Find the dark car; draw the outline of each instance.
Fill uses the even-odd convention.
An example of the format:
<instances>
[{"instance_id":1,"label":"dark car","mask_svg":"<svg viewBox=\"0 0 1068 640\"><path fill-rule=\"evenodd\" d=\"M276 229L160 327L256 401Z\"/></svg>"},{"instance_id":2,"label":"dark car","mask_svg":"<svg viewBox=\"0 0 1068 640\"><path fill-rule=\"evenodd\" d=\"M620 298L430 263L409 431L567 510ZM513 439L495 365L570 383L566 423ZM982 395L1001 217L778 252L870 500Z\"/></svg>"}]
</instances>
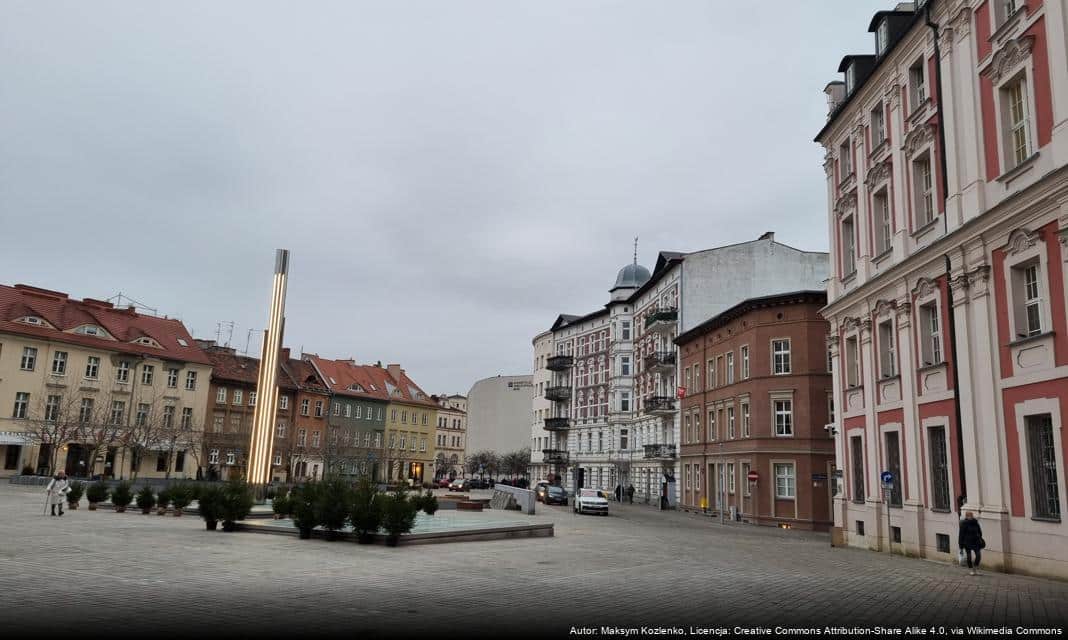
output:
<instances>
[{"instance_id":1,"label":"dark car","mask_svg":"<svg viewBox=\"0 0 1068 640\"><path fill-rule=\"evenodd\" d=\"M544 483L539 483L535 491L536 500L548 504L559 504L566 505L568 502L566 491L561 487Z\"/></svg>"},{"instance_id":2,"label":"dark car","mask_svg":"<svg viewBox=\"0 0 1068 640\"><path fill-rule=\"evenodd\" d=\"M482 489L488 488L488 484L484 480L477 478L468 478L464 480L463 486L463 490Z\"/></svg>"}]
</instances>

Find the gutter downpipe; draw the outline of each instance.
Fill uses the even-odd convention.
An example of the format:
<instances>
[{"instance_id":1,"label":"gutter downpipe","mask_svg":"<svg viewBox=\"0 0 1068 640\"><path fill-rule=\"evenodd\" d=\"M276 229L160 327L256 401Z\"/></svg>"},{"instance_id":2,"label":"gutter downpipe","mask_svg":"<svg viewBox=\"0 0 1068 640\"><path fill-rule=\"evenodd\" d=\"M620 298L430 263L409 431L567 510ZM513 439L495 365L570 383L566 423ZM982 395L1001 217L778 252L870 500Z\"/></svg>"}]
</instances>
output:
<instances>
[{"instance_id":1,"label":"gutter downpipe","mask_svg":"<svg viewBox=\"0 0 1068 640\"><path fill-rule=\"evenodd\" d=\"M964 464L963 431L961 420L960 391L953 291L951 285L951 261L948 253L943 255L945 265L947 304L947 311L949 323L949 346L954 392L953 396L955 415L956 446L959 470L960 493L956 500L956 509L959 519L966 499L966 472ZM942 189L941 201L943 214L944 235L948 235L948 210L946 204L948 197L948 173L947 169L941 64L941 56L939 44L939 25L931 20L930 6L934 0L929 0L924 6L925 24L932 32L934 43L934 57L937 127L939 150L940 185Z\"/></svg>"}]
</instances>

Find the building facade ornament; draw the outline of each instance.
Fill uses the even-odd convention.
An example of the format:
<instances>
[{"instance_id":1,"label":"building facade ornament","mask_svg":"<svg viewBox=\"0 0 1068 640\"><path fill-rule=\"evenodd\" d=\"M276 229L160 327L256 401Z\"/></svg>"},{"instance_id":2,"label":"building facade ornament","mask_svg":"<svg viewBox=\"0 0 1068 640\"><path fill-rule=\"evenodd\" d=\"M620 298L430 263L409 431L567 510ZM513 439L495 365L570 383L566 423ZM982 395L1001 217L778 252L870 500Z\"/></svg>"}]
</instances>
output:
<instances>
[{"instance_id":1,"label":"building facade ornament","mask_svg":"<svg viewBox=\"0 0 1068 640\"><path fill-rule=\"evenodd\" d=\"M909 322L911 317L912 303L906 298L902 298L896 302L896 309L898 317L898 327L905 327L909 326Z\"/></svg>"},{"instance_id":2,"label":"building facade ornament","mask_svg":"<svg viewBox=\"0 0 1068 640\"><path fill-rule=\"evenodd\" d=\"M993 54L991 61L979 74L989 77L995 85L999 83L1004 76L1030 57L1035 38L1033 35L1025 35L1007 42Z\"/></svg>"},{"instance_id":3,"label":"building facade ornament","mask_svg":"<svg viewBox=\"0 0 1068 640\"><path fill-rule=\"evenodd\" d=\"M973 13L969 6L962 6L954 15L950 22L957 39L962 40L970 33Z\"/></svg>"},{"instance_id":4,"label":"building facade ornament","mask_svg":"<svg viewBox=\"0 0 1068 640\"><path fill-rule=\"evenodd\" d=\"M892 161L889 157L884 160L872 166L868 171L865 180L865 186L870 192L877 185L888 180L892 175Z\"/></svg>"},{"instance_id":5,"label":"building facade ornament","mask_svg":"<svg viewBox=\"0 0 1068 640\"><path fill-rule=\"evenodd\" d=\"M989 294L990 265L983 264L977 267L968 273L968 283L973 297L977 297Z\"/></svg>"},{"instance_id":6,"label":"building facade ornament","mask_svg":"<svg viewBox=\"0 0 1068 640\"><path fill-rule=\"evenodd\" d=\"M851 213L856 209L857 201L857 196L855 191L848 193L839 198L835 205L835 212L838 217L843 217Z\"/></svg>"},{"instance_id":7,"label":"building facade ornament","mask_svg":"<svg viewBox=\"0 0 1068 640\"><path fill-rule=\"evenodd\" d=\"M895 310L898 304L896 300L879 299L875 306L875 315L878 317L883 317L890 316Z\"/></svg>"},{"instance_id":8,"label":"building facade ornament","mask_svg":"<svg viewBox=\"0 0 1068 640\"><path fill-rule=\"evenodd\" d=\"M939 290L937 282L925 277L921 277L917 282L915 286L912 290L913 295L917 298L926 298Z\"/></svg>"},{"instance_id":9,"label":"building facade ornament","mask_svg":"<svg viewBox=\"0 0 1068 640\"><path fill-rule=\"evenodd\" d=\"M935 126L930 124L915 126L905 137L901 147L906 157L911 157L919 150L933 141L935 136Z\"/></svg>"},{"instance_id":10,"label":"building facade ornament","mask_svg":"<svg viewBox=\"0 0 1068 640\"><path fill-rule=\"evenodd\" d=\"M1006 246L1006 252L1010 255L1014 255L1027 250L1035 246L1039 238L1038 234L1022 227L1015 230L1010 234L1008 242Z\"/></svg>"},{"instance_id":11,"label":"building facade ornament","mask_svg":"<svg viewBox=\"0 0 1068 640\"><path fill-rule=\"evenodd\" d=\"M825 174L829 177L833 175L835 159L832 153L828 150L825 155L823 166L825 170Z\"/></svg>"},{"instance_id":12,"label":"building facade ornament","mask_svg":"<svg viewBox=\"0 0 1068 640\"><path fill-rule=\"evenodd\" d=\"M842 330L847 333L853 331L857 329L859 323L857 318L852 316L848 316L842 319Z\"/></svg>"}]
</instances>

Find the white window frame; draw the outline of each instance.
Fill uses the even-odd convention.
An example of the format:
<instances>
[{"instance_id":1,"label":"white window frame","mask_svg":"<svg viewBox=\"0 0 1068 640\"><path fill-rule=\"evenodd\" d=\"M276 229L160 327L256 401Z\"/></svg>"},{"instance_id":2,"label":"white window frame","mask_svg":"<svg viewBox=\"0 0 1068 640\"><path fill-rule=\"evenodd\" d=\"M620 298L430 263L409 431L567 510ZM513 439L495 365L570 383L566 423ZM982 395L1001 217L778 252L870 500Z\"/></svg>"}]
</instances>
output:
<instances>
[{"instance_id":1,"label":"white window frame","mask_svg":"<svg viewBox=\"0 0 1068 640\"><path fill-rule=\"evenodd\" d=\"M179 369L175 368L169 368L168 370L167 388L177 388L178 380Z\"/></svg>"},{"instance_id":2,"label":"white window frame","mask_svg":"<svg viewBox=\"0 0 1068 640\"><path fill-rule=\"evenodd\" d=\"M1010 343L1019 340L1049 332L1052 326L1050 300L1048 255L1046 242L1035 233L1017 229L1010 237L1010 243L1016 234L1028 234L1031 239L1018 250L1013 250L1011 246L1006 248L1003 277L1011 307L1008 314L1010 329ZM1038 311L1040 330L1036 333L1031 333L1027 324L1027 313L1028 298L1026 282L1024 276L1026 268L1032 265L1036 267L1038 297L1032 301Z\"/></svg>"},{"instance_id":3,"label":"white window frame","mask_svg":"<svg viewBox=\"0 0 1068 640\"><path fill-rule=\"evenodd\" d=\"M243 401L243 389L234 389L232 393L232 404L236 406L242 405Z\"/></svg>"},{"instance_id":4,"label":"white window frame","mask_svg":"<svg viewBox=\"0 0 1068 640\"><path fill-rule=\"evenodd\" d=\"M740 347L741 359L741 380L749 379L750 375L750 360L749 345L745 344Z\"/></svg>"},{"instance_id":5,"label":"white window frame","mask_svg":"<svg viewBox=\"0 0 1068 640\"><path fill-rule=\"evenodd\" d=\"M887 185L872 195L872 209L873 237L875 244L875 257L879 257L890 253L892 249L893 233L893 225L891 205L889 194L889 188Z\"/></svg>"},{"instance_id":6,"label":"white window frame","mask_svg":"<svg viewBox=\"0 0 1068 640\"><path fill-rule=\"evenodd\" d=\"M788 392L770 392L771 410L771 433L777 438L790 438L795 437L795 429L796 425L794 419L793 404L794 400L792 391ZM785 428L780 429L780 416L787 420L788 424L784 421L783 426ZM780 409L780 403L784 404Z\"/></svg>"},{"instance_id":7,"label":"white window frame","mask_svg":"<svg viewBox=\"0 0 1068 640\"><path fill-rule=\"evenodd\" d=\"M65 376L67 367L68 356L68 352L62 351L54 351L51 369L51 375L56 376Z\"/></svg>"},{"instance_id":8,"label":"white window frame","mask_svg":"<svg viewBox=\"0 0 1068 640\"><path fill-rule=\"evenodd\" d=\"M1065 459L1063 453L1063 418L1057 398L1039 398L1017 403L1014 407L1014 413L1019 450L1021 454L1021 483L1023 487L1023 503L1026 517L1030 519L1032 526L1041 531L1050 530L1060 530L1068 516L1068 485L1066 481ZM1027 437L1026 420L1028 416L1037 416L1048 413L1052 422L1052 429L1059 496L1060 512L1061 521L1049 521L1042 519L1036 519L1031 482L1031 470L1030 449Z\"/></svg>"},{"instance_id":9,"label":"white window frame","mask_svg":"<svg viewBox=\"0 0 1068 640\"><path fill-rule=\"evenodd\" d=\"M223 387L218 387L216 395L216 404L225 404L227 397L227 388Z\"/></svg>"},{"instance_id":10,"label":"white window frame","mask_svg":"<svg viewBox=\"0 0 1068 640\"><path fill-rule=\"evenodd\" d=\"M154 365L142 364L141 381L142 385L152 385L154 380Z\"/></svg>"},{"instance_id":11,"label":"white window frame","mask_svg":"<svg viewBox=\"0 0 1068 640\"><path fill-rule=\"evenodd\" d=\"M187 372L185 383L185 390L195 391L197 383L197 372L193 370Z\"/></svg>"},{"instance_id":12,"label":"white window frame","mask_svg":"<svg viewBox=\"0 0 1068 640\"><path fill-rule=\"evenodd\" d=\"M930 299L916 305L916 310L921 346L920 352L921 358L921 368L927 366L936 366L945 362L945 346L943 338L943 328L940 297L937 292Z\"/></svg>"},{"instance_id":13,"label":"white window frame","mask_svg":"<svg viewBox=\"0 0 1068 640\"><path fill-rule=\"evenodd\" d=\"M925 56L921 56L918 60L914 60L907 70L908 80L909 113L915 112L921 106L927 102L928 96L927 86L929 73L927 67L927 61ZM917 68L920 81L917 83Z\"/></svg>"},{"instance_id":14,"label":"white window frame","mask_svg":"<svg viewBox=\"0 0 1068 640\"><path fill-rule=\"evenodd\" d=\"M933 162L934 153L932 148L928 147L913 157L911 161L913 192L914 230L918 230L933 224L939 215L935 201L936 197L935 172Z\"/></svg>"},{"instance_id":15,"label":"white window frame","mask_svg":"<svg viewBox=\"0 0 1068 640\"><path fill-rule=\"evenodd\" d=\"M773 462L772 466L773 472L773 482L775 499L790 500L796 500L797 494L796 464L792 462ZM780 492L780 479L787 481L788 492L784 494ZM780 469L784 470L788 469L789 473L784 474L780 473Z\"/></svg>"},{"instance_id":16,"label":"white window frame","mask_svg":"<svg viewBox=\"0 0 1068 640\"><path fill-rule=\"evenodd\" d=\"M734 383L735 374L734 361L734 354L733 350L726 354L726 382L728 385Z\"/></svg>"},{"instance_id":17,"label":"white window frame","mask_svg":"<svg viewBox=\"0 0 1068 640\"><path fill-rule=\"evenodd\" d=\"M856 239L856 232L855 216L851 214L843 217L840 223L840 235L841 239L843 262L842 260L843 279L847 279L853 276L857 272Z\"/></svg>"},{"instance_id":18,"label":"white window frame","mask_svg":"<svg viewBox=\"0 0 1068 640\"><path fill-rule=\"evenodd\" d=\"M90 380L95 380L99 379L99 371L101 362L101 358L98 356L88 356L85 373L85 379Z\"/></svg>"},{"instance_id":19,"label":"white window frame","mask_svg":"<svg viewBox=\"0 0 1068 640\"><path fill-rule=\"evenodd\" d=\"M25 371L34 371L38 354L38 347L25 346L23 350L20 362L20 370Z\"/></svg>"},{"instance_id":20,"label":"white window frame","mask_svg":"<svg viewBox=\"0 0 1068 640\"><path fill-rule=\"evenodd\" d=\"M792 348L791 339L787 337L774 338L770 341L771 353L771 370L773 375L790 375L792 372ZM777 343L785 343L786 347L784 352L778 349ZM779 367L779 359L782 355L782 371Z\"/></svg>"},{"instance_id":21,"label":"white window frame","mask_svg":"<svg viewBox=\"0 0 1068 640\"><path fill-rule=\"evenodd\" d=\"M742 438L747 438L751 437L751 424L750 403L747 399L740 403L741 411L742 433Z\"/></svg>"},{"instance_id":22,"label":"white window frame","mask_svg":"<svg viewBox=\"0 0 1068 640\"><path fill-rule=\"evenodd\" d=\"M877 333L879 344L879 352L880 378L885 379L892 378L897 375L896 344L896 330L893 317L877 323Z\"/></svg>"},{"instance_id":23,"label":"white window frame","mask_svg":"<svg viewBox=\"0 0 1068 640\"><path fill-rule=\"evenodd\" d=\"M289 397L285 395L281 395L279 399L279 408L282 410L288 410L289 406Z\"/></svg>"}]
</instances>

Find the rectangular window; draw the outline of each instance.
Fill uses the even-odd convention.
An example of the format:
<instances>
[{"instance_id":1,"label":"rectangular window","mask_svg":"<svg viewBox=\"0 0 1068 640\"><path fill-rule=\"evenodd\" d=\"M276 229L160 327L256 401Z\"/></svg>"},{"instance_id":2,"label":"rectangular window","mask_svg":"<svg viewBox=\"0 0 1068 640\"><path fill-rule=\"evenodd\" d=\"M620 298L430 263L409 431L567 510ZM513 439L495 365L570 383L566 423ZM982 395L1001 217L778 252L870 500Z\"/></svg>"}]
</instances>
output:
<instances>
[{"instance_id":1,"label":"rectangular window","mask_svg":"<svg viewBox=\"0 0 1068 640\"><path fill-rule=\"evenodd\" d=\"M878 333L880 357L880 372L882 378L889 378L896 375L896 356L893 320L886 320L878 325Z\"/></svg>"},{"instance_id":2,"label":"rectangular window","mask_svg":"<svg viewBox=\"0 0 1068 640\"><path fill-rule=\"evenodd\" d=\"M141 381L143 385L150 385L153 383L154 373L154 365L142 365L142 372Z\"/></svg>"},{"instance_id":3,"label":"rectangular window","mask_svg":"<svg viewBox=\"0 0 1068 640\"><path fill-rule=\"evenodd\" d=\"M750 369L749 346L745 345L741 347L741 375L742 379L748 379L750 376Z\"/></svg>"},{"instance_id":4,"label":"rectangular window","mask_svg":"<svg viewBox=\"0 0 1068 640\"><path fill-rule=\"evenodd\" d=\"M300 409L301 415L305 416L309 415L309 400L304 398L301 402L301 411Z\"/></svg>"},{"instance_id":5,"label":"rectangular window","mask_svg":"<svg viewBox=\"0 0 1068 640\"><path fill-rule=\"evenodd\" d=\"M145 403L139 403L138 405L135 424L138 426L145 426L147 423L148 417L150 410L150 405Z\"/></svg>"},{"instance_id":6,"label":"rectangular window","mask_svg":"<svg viewBox=\"0 0 1068 640\"><path fill-rule=\"evenodd\" d=\"M865 500L864 463L864 456L862 444L862 438L859 436L850 437L851 452L852 498L853 503L863 504Z\"/></svg>"},{"instance_id":7,"label":"rectangular window","mask_svg":"<svg viewBox=\"0 0 1068 640\"><path fill-rule=\"evenodd\" d=\"M216 433L220 433L223 431L224 423L224 415L218 414L213 416L213 431Z\"/></svg>"},{"instance_id":8,"label":"rectangular window","mask_svg":"<svg viewBox=\"0 0 1068 640\"><path fill-rule=\"evenodd\" d=\"M90 422L93 416L94 400L90 398L83 398L81 402L79 413L79 422L84 424Z\"/></svg>"},{"instance_id":9,"label":"rectangular window","mask_svg":"<svg viewBox=\"0 0 1068 640\"><path fill-rule=\"evenodd\" d=\"M828 393L827 397L828 411L828 423L835 423L835 407L834 398L832 393ZM829 433L830 436L834 434Z\"/></svg>"},{"instance_id":10,"label":"rectangular window","mask_svg":"<svg viewBox=\"0 0 1068 640\"><path fill-rule=\"evenodd\" d=\"M1040 263L1036 260L1012 267L1011 275L1016 338L1024 338L1040 334L1043 330L1042 293L1040 274Z\"/></svg>"},{"instance_id":11,"label":"rectangular window","mask_svg":"<svg viewBox=\"0 0 1068 640\"><path fill-rule=\"evenodd\" d=\"M48 395L45 407L45 413L44 417L47 422L54 422L58 419L59 415L60 402L61 398L57 395Z\"/></svg>"},{"instance_id":12,"label":"rectangular window","mask_svg":"<svg viewBox=\"0 0 1068 640\"><path fill-rule=\"evenodd\" d=\"M742 485L743 491L742 490L743 496L749 497L751 493L750 488L750 484L748 480L748 475L751 467L749 463L741 463L741 475L743 479Z\"/></svg>"},{"instance_id":13,"label":"rectangular window","mask_svg":"<svg viewBox=\"0 0 1068 640\"><path fill-rule=\"evenodd\" d=\"M282 410L288 410L289 400L288 396L282 395L279 399L279 408Z\"/></svg>"},{"instance_id":14,"label":"rectangular window","mask_svg":"<svg viewBox=\"0 0 1068 640\"><path fill-rule=\"evenodd\" d=\"M921 58L914 63L909 69L909 88L910 110L915 111L919 106L925 102L927 98L926 89L924 60Z\"/></svg>"},{"instance_id":15,"label":"rectangular window","mask_svg":"<svg viewBox=\"0 0 1068 640\"><path fill-rule=\"evenodd\" d=\"M130 363L127 361L120 361L116 368L116 383L126 383L129 381L130 367Z\"/></svg>"},{"instance_id":16,"label":"rectangular window","mask_svg":"<svg viewBox=\"0 0 1068 640\"><path fill-rule=\"evenodd\" d=\"M950 512L951 506L946 432L944 427L934 427L928 429L928 435L930 454L930 466L932 493L932 509L939 511Z\"/></svg>"},{"instance_id":17,"label":"rectangular window","mask_svg":"<svg viewBox=\"0 0 1068 640\"><path fill-rule=\"evenodd\" d=\"M773 364L773 374L778 375L791 374L791 363L790 340L787 339L783 340L772 340Z\"/></svg>"},{"instance_id":18,"label":"rectangular window","mask_svg":"<svg viewBox=\"0 0 1068 640\"><path fill-rule=\"evenodd\" d=\"M278 422L276 426L276 438L284 438L286 431L286 422Z\"/></svg>"},{"instance_id":19,"label":"rectangular window","mask_svg":"<svg viewBox=\"0 0 1068 640\"><path fill-rule=\"evenodd\" d=\"M892 247L892 226L890 204L887 190L884 189L873 195L873 210L872 214L876 257L882 255L890 251Z\"/></svg>"},{"instance_id":20,"label":"rectangular window","mask_svg":"<svg viewBox=\"0 0 1068 640\"><path fill-rule=\"evenodd\" d=\"M1008 152L1006 158L1011 168L1018 166L1029 158L1031 154L1030 148L1028 119L1025 80L1021 78L1001 90L1005 107L1008 143Z\"/></svg>"},{"instance_id":21,"label":"rectangular window","mask_svg":"<svg viewBox=\"0 0 1068 640\"><path fill-rule=\"evenodd\" d=\"M841 181L843 181L853 174L852 161L852 150L850 140L847 140L840 145L839 151L841 175Z\"/></svg>"},{"instance_id":22,"label":"rectangular window","mask_svg":"<svg viewBox=\"0 0 1068 640\"><path fill-rule=\"evenodd\" d=\"M717 437L716 428L715 409L709 409L707 418L708 418L707 426L708 432L708 441L715 441Z\"/></svg>"},{"instance_id":23,"label":"rectangular window","mask_svg":"<svg viewBox=\"0 0 1068 640\"><path fill-rule=\"evenodd\" d=\"M794 470L794 465L791 463L774 463L775 489L775 497L778 499L793 499L796 495L796 488Z\"/></svg>"},{"instance_id":24,"label":"rectangular window","mask_svg":"<svg viewBox=\"0 0 1068 640\"><path fill-rule=\"evenodd\" d=\"M333 411L333 415L336 416L340 416L341 408L341 406L339 402L333 402L332 405Z\"/></svg>"},{"instance_id":25,"label":"rectangular window","mask_svg":"<svg viewBox=\"0 0 1068 640\"><path fill-rule=\"evenodd\" d=\"M100 357L94 356L88 356L85 374L85 379L97 379L99 374L100 361L101 361Z\"/></svg>"},{"instance_id":26,"label":"rectangular window","mask_svg":"<svg viewBox=\"0 0 1068 640\"><path fill-rule=\"evenodd\" d=\"M729 463L726 465L727 471L727 485L728 493L733 495L736 490L735 463Z\"/></svg>"},{"instance_id":27,"label":"rectangular window","mask_svg":"<svg viewBox=\"0 0 1068 640\"><path fill-rule=\"evenodd\" d=\"M236 465L236 456L234 451L228 449L227 454L226 465Z\"/></svg>"},{"instance_id":28,"label":"rectangular window","mask_svg":"<svg viewBox=\"0 0 1068 640\"><path fill-rule=\"evenodd\" d=\"M321 435L320 431L316 430L317 431L312 432L312 448L320 448L320 443Z\"/></svg>"},{"instance_id":29,"label":"rectangular window","mask_svg":"<svg viewBox=\"0 0 1068 640\"><path fill-rule=\"evenodd\" d=\"M177 388L179 371L177 368L168 368L167 388Z\"/></svg>"},{"instance_id":30,"label":"rectangular window","mask_svg":"<svg viewBox=\"0 0 1068 640\"><path fill-rule=\"evenodd\" d=\"M729 406L727 409L727 420L728 438L733 440L736 436L735 429L735 410L734 406Z\"/></svg>"},{"instance_id":31,"label":"rectangular window","mask_svg":"<svg viewBox=\"0 0 1068 640\"><path fill-rule=\"evenodd\" d=\"M751 436L750 419L750 404L744 401L741 405L742 437L747 438Z\"/></svg>"},{"instance_id":32,"label":"rectangular window","mask_svg":"<svg viewBox=\"0 0 1068 640\"><path fill-rule=\"evenodd\" d=\"M186 390L196 390L197 372L195 371L188 371L186 376L185 387Z\"/></svg>"},{"instance_id":33,"label":"rectangular window","mask_svg":"<svg viewBox=\"0 0 1068 640\"><path fill-rule=\"evenodd\" d=\"M426 438L420 438L419 449L420 452L425 452L427 447L426 444Z\"/></svg>"},{"instance_id":34,"label":"rectangular window","mask_svg":"<svg viewBox=\"0 0 1068 640\"><path fill-rule=\"evenodd\" d=\"M899 434L896 432L886 432L886 458L887 470L893 474L894 478L890 494L889 504L893 507L902 507L902 490L900 449Z\"/></svg>"},{"instance_id":35,"label":"rectangular window","mask_svg":"<svg viewBox=\"0 0 1068 640\"><path fill-rule=\"evenodd\" d=\"M163 406L163 425L165 428L169 428L173 426L173 420L175 413L175 407L171 405Z\"/></svg>"},{"instance_id":36,"label":"rectangular window","mask_svg":"<svg viewBox=\"0 0 1068 640\"><path fill-rule=\"evenodd\" d=\"M232 415L230 421L230 427L232 432L239 432L243 429L241 429L242 415Z\"/></svg>"},{"instance_id":37,"label":"rectangular window","mask_svg":"<svg viewBox=\"0 0 1068 640\"><path fill-rule=\"evenodd\" d=\"M314 417L323 417L323 401L315 401L315 408Z\"/></svg>"},{"instance_id":38,"label":"rectangular window","mask_svg":"<svg viewBox=\"0 0 1068 640\"><path fill-rule=\"evenodd\" d=\"M631 400L630 391L625 391L620 393L620 411L625 412L631 411L630 404Z\"/></svg>"},{"instance_id":39,"label":"rectangular window","mask_svg":"<svg viewBox=\"0 0 1068 640\"><path fill-rule=\"evenodd\" d=\"M20 369L27 371L34 371L38 350L39 349L32 347L24 347L21 360Z\"/></svg>"},{"instance_id":40,"label":"rectangular window","mask_svg":"<svg viewBox=\"0 0 1068 640\"><path fill-rule=\"evenodd\" d=\"M125 411L125 401L113 401L110 419L110 425L119 425L123 424Z\"/></svg>"},{"instance_id":41,"label":"rectangular window","mask_svg":"<svg viewBox=\"0 0 1068 640\"><path fill-rule=\"evenodd\" d=\"M181 422L181 427L187 430L192 428L193 409L188 407L182 409Z\"/></svg>"},{"instance_id":42,"label":"rectangular window","mask_svg":"<svg viewBox=\"0 0 1068 640\"><path fill-rule=\"evenodd\" d=\"M842 261L843 277L848 277L855 273L856 269L855 240L855 234L853 220L852 216L842 219L841 228Z\"/></svg>"},{"instance_id":43,"label":"rectangular window","mask_svg":"<svg viewBox=\"0 0 1068 640\"><path fill-rule=\"evenodd\" d=\"M717 385L717 381L715 359L710 359L707 363L708 376L707 377L709 388L715 388Z\"/></svg>"},{"instance_id":44,"label":"rectangular window","mask_svg":"<svg viewBox=\"0 0 1068 640\"><path fill-rule=\"evenodd\" d=\"M257 392L253 391L249 391L249 398L248 405L250 406L254 406L256 405L257 397Z\"/></svg>"},{"instance_id":45,"label":"rectangular window","mask_svg":"<svg viewBox=\"0 0 1068 640\"><path fill-rule=\"evenodd\" d=\"M929 153L913 161L913 172L915 196L916 225L919 229L934 221L935 216L933 184L930 157Z\"/></svg>"},{"instance_id":46,"label":"rectangular window","mask_svg":"<svg viewBox=\"0 0 1068 640\"><path fill-rule=\"evenodd\" d=\"M243 402L243 390L239 389L234 389L232 395L232 399L233 405L241 405Z\"/></svg>"},{"instance_id":47,"label":"rectangular window","mask_svg":"<svg viewBox=\"0 0 1068 640\"><path fill-rule=\"evenodd\" d=\"M225 404L227 397L227 389L224 387L218 387L216 395L216 402Z\"/></svg>"},{"instance_id":48,"label":"rectangular window","mask_svg":"<svg viewBox=\"0 0 1068 640\"><path fill-rule=\"evenodd\" d=\"M735 375L734 360L734 352L733 351L726 353L726 384L733 384Z\"/></svg>"},{"instance_id":49,"label":"rectangular window","mask_svg":"<svg viewBox=\"0 0 1068 640\"><path fill-rule=\"evenodd\" d=\"M631 340L631 322L628 320L623 320L621 323L621 340Z\"/></svg>"},{"instance_id":50,"label":"rectangular window","mask_svg":"<svg viewBox=\"0 0 1068 640\"><path fill-rule=\"evenodd\" d=\"M623 376L627 376L631 375L631 361L630 356L625 355L620 357L620 374Z\"/></svg>"},{"instance_id":51,"label":"rectangular window","mask_svg":"<svg viewBox=\"0 0 1068 640\"><path fill-rule=\"evenodd\" d=\"M18 392L16 394L14 407L12 417L16 419L26 419L28 416L28 408L30 397L30 393Z\"/></svg>"},{"instance_id":52,"label":"rectangular window","mask_svg":"<svg viewBox=\"0 0 1068 640\"><path fill-rule=\"evenodd\" d=\"M873 147L878 147L886 138L884 113L883 106L880 102L870 113L871 121L871 134ZM885 22L882 24L885 26Z\"/></svg>"},{"instance_id":53,"label":"rectangular window","mask_svg":"<svg viewBox=\"0 0 1068 640\"><path fill-rule=\"evenodd\" d=\"M942 362L941 330L940 319L936 303L932 302L920 307L919 312L922 343L921 349L924 366L939 364Z\"/></svg>"},{"instance_id":54,"label":"rectangular window","mask_svg":"<svg viewBox=\"0 0 1068 640\"><path fill-rule=\"evenodd\" d=\"M65 375L68 356L68 352L57 351L54 355L52 363L52 367L51 371L53 375L61 376Z\"/></svg>"},{"instance_id":55,"label":"rectangular window","mask_svg":"<svg viewBox=\"0 0 1068 640\"><path fill-rule=\"evenodd\" d=\"M792 405L792 400L774 400L775 431L775 436L793 436Z\"/></svg>"},{"instance_id":56,"label":"rectangular window","mask_svg":"<svg viewBox=\"0 0 1068 640\"><path fill-rule=\"evenodd\" d=\"M298 429L298 435L297 444L302 447L306 445L306 429Z\"/></svg>"},{"instance_id":57,"label":"rectangular window","mask_svg":"<svg viewBox=\"0 0 1068 640\"><path fill-rule=\"evenodd\" d=\"M1052 418L1049 414L1025 417L1025 422L1027 433L1028 459L1030 473L1033 515L1034 519L1061 520L1060 493Z\"/></svg>"},{"instance_id":58,"label":"rectangular window","mask_svg":"<svg viewBox=\"0 0 1068 640\"><path fill-rule=\"evenodd\" d=\"M219 460L219 450L216 448L214 448L209 451L208 463L213 464L218 464Z\"/></svg>"}]
</instances>

